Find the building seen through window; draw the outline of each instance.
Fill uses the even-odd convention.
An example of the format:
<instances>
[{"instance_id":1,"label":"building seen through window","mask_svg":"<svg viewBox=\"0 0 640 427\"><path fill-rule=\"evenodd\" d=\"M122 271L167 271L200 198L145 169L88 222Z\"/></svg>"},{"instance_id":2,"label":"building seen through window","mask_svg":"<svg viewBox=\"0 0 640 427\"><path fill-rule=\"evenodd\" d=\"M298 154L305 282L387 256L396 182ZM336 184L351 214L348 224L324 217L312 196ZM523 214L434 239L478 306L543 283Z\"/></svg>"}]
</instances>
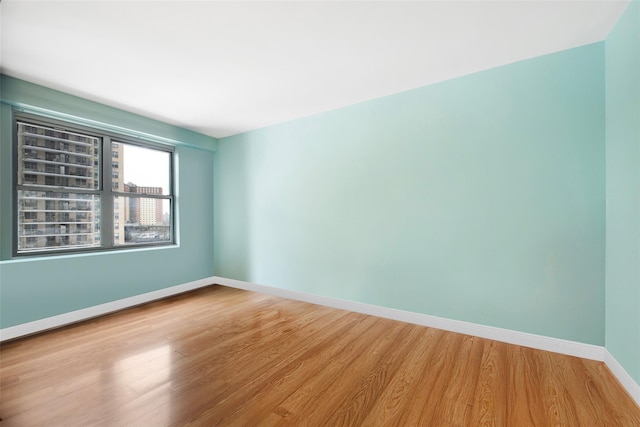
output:
<instances>
[{"instance_id":1,"label":"building seen through window","mask_svg":"<svg viewBox=\"0 0 640 427\"><path fill-rule=\"evenodd\" d=\"M171 151L138 143L134 144L123 141L114 141L112 136L97 132L77 130L39 120L17 120L16 254L56 250L85 250L135 245L173 243L173 199L171 191ZM103 150L110 150L111 156L102 156Z\"/></svg>"}]
</instances>

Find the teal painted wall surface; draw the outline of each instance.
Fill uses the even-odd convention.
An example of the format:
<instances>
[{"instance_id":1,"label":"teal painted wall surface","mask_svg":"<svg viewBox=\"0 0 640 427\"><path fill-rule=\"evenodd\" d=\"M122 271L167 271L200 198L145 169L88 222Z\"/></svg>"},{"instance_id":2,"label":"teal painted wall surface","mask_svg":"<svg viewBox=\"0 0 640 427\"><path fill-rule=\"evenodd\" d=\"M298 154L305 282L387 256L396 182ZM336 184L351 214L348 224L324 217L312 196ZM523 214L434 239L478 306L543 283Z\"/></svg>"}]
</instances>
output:
<instances>
[{"instance_id":1,"label":"teal painted wall surface","mask_svg":"<svg viewBox=\"0 0 640 427\"><path fill-rule=\"evenodd\" d=\"M604 43L598 43L505 66L322 114L220 140L215 156L214 179L215 274L289 289L599 345L604 345L605 170L604 165Z\"/></svg>"},{"instance_id":2,"label":"teal painted wall surface","mask_svg":"<svg viewBox=\"0 0 640 427\"><path fill-rule=\"evenodd\" d=\"M636 381L640 384L640 1L631 3L605 42L606 60L606 348Z\"/></svg>"},{"instance_id":3,"label":"teal painted wall surface","mask_svg":"<svg viewBox=\"0 0 640 427\"><path fill-rule=\"evenodd\" d=\"M4 328L200 279L213 275L213 225L211 214L213 207L213 196L211 190L213 183L213 154L217 140L202 135L15 79L2 75L2 99L0 143L0 230L2 256L0 262L0 327ZM8 103L25 104L59 113L72 115L183 142L176 147L176 188L178 245L170 247L61 256L11 259L13 176L11 128L11 107Z\"/></svg>"}]
</instances>

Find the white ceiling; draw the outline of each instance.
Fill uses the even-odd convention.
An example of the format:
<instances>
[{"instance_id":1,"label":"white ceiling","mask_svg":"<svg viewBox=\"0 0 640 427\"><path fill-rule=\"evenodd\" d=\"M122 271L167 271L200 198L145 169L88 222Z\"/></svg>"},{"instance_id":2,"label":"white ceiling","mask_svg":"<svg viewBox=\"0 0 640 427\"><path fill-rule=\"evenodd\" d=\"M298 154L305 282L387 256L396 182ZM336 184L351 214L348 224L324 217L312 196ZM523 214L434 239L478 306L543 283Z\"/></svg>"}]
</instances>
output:
<instances>
[{"instance_id":1,"label":"white ceiling","mask_svg":"<svg viewBox=\"0 0 640 427\"><path fill-rule=\"evenodd\" d=\"M603 40L627 6L628 1L526 1L316 2L294 1L283 2L153 1L36 1L4 0L0 3L1 39L0 70L6 74L217 137L222 137L380 97L509 63Z\"/></svg>"}]
</instances>

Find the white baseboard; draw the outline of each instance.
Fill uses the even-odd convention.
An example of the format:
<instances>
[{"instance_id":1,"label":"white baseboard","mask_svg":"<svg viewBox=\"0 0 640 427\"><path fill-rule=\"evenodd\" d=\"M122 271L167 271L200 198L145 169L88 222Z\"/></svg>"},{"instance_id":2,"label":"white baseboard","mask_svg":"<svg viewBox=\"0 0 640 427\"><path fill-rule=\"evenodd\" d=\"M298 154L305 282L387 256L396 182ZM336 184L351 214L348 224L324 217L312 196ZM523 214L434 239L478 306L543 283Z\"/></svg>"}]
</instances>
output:
<instances>
[{"instance_id":1,"label":"white baseboard","mask_svg":"<svg viewBox=\"0 0 640 427\"><path fill-rule=\"evenodd\" d=\"M640 405L640 387L610 353L604 347L505 329L466 322L357 302L299 292L216 276L206 278L151 292L27 323L0 329L0 342L36 333L93 318L102 315L214 284L218 284L230 287L346 310L436 328L512 344L604 362L636 402Z\"/></svg>"},{"instance_id":2,"label":"white baseboard","mask_svg":"<svg viewBox=\"0 0 640 427\"><path fill-rule=\"evenodd\" d=\"M122 299L70 312L2 329L0 329L0 341L3 341L37 333L47 330L78 322L116 311L164 298L213 284L210 277L202 279Z\"/></svg>"},{"instance_id":3,"label":"white baseboard","mask_svg":"<svg viewBox=\"0 0 640 427\"><path fill-rule=\"evenodd\" d=\"M215 276L211 278L212 283L312 303L376 316L440 329L537 349L604 362L638 405L640 405L640 386L626 371L608 351L605 347L527 333L455 320L379 306L327 297L251 283L237 280Z\"/></svg>"},{"instance_id":4,"label":"white baseboard","mask_svg":"<svg viewBox=\"0 0 640 427\"><path fill-rule=\"evenodd\" d=\"M636 383L629 373L623 368L609 351L605 348L604 361L606 365L626 390L635 402L640 406L640 384Z\"/></svg>"},{"instance_id":5,"label":"white baseboard","mask_svg":"<svg viewBox=\"0 0 640 427\"><path fill-rule=\"evenodd\" d=\"M266 286L237 280L214 276L210 279L215 283L236 288L268 294L302 301L376 316L445 330L489 339L502 342L579 357L599 361L604 361L604 347L533 334L461 321L374 305L321 296Z\"/></svg>"}]
</instances>

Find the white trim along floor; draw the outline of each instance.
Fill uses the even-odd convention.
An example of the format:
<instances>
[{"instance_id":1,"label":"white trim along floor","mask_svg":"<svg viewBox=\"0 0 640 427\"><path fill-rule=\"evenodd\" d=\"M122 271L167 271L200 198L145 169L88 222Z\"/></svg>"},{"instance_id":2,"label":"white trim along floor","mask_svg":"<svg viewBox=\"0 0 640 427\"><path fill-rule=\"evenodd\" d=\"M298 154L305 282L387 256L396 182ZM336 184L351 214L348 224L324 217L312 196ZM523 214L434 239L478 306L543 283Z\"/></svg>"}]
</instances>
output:
<instances>
[{"instance_id":1,"label":"white trim along floor","mask_svg":"<svg viewBox=\"0 0 640 427\"><path fill-rule=\"evenodd\" d=\"M2 329L0 329L0 341L17 338L85 320L102 315L210 285L215 284L312 303L440 329L537 349L604 362L639 406L640 404L640 387L610 353L605 347L499 328L368 304L315 295L216 276L206 278L159 290L35 321Z\"/></svg>"}]
</instances>

